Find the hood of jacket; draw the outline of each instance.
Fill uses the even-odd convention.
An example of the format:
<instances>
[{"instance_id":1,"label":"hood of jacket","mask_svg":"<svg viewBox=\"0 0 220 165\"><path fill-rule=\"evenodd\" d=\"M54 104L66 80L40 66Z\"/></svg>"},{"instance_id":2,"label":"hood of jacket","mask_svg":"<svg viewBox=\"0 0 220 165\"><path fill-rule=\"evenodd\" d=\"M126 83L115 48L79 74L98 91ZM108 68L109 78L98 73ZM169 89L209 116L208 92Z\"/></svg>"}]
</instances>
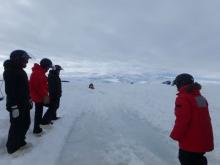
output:
<instances>
[{"instance_id":1,"label":"hood of jacket","mask_svg":"<svg viewBox=\"0 0 220 165\"><path fill-rule=\"evenodd\" d=\"M184 86L179 89L179 93L177 94L182 93L190 93L199 94L202 87L199 83L195 82L195 83L187 85Z\"/></svg>"},{"instance_id":2,"label":"hood of jacket","mask_svg":"<svg viewBox=\"0 0 220 165\"><path fill-rule=\"evenodd\" d=\"M14 63L12 63L14 62L10 60L6 60L6 62L5 60L3 65L5 70L13 69L16 70L23 69L20 67Z\"/></svg>"},{"instance_id":3,"label":"hood of jacket","mask_svg":"<svg viewBox=\"0 0 220 165\"><path fill-rule=\"evenodd\" d=\"M33 73L34 72L38 72L45 73L44 69L38 64L36 62L32 68Z\"/></svg>"}]
</instances>

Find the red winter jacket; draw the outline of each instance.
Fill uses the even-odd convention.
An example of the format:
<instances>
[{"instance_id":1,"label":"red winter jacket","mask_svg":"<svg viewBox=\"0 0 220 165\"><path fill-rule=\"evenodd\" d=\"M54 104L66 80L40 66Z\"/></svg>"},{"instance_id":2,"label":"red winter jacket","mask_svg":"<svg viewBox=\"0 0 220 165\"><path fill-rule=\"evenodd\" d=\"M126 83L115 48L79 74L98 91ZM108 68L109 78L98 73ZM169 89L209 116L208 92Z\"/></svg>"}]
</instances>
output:
<instances>
[{"instance_id":1,"label":"red winter jacket","mask_svg":"<svg viewBox=\"0 0 220 165\"><path fill-rule=\"evenodd\" d=\"M42 103L45 96L48 96L48 84L47 75L46 77L45 72L42 67L38 64L34 64L33 68L32 69L32 73L30 77L30 94L33 101L38 103Z\"/></svg>"},{"instance_id":2,"label":"red winter jacket","mask_svg":"<svg viewBox=\"0 0 220 165\"><path fill-rule=\"evenodd\" d=\"M207 101L200 93L201 86L197 83L191 85L187 85L181 88L180 89L176 99L175 107L175 111L176 119L174 127L170 135L171 138L179 142L180 149L190 152L206 152L210 151L214 149L213 138L213 134L210 115L209 116L208 103Z\"/></svg>"}]
</instances>

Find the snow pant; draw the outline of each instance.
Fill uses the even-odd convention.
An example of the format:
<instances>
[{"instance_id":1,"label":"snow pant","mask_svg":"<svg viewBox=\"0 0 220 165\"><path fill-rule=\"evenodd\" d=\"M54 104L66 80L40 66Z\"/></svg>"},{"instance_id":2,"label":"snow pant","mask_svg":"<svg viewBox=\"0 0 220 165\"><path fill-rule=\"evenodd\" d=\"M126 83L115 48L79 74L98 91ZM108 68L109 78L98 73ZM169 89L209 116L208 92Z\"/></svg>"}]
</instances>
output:
<instances>
[{"instance_id":1,"label":"snow pant","mask_svg":"<svg viewBox=\"0 0 220 165\"><path fill-rule=\"evenodd\" d=\"M35 110L34 125L34 130L39 130L40 128L41 121L42 121L43 107L44 106L43 103L35 103Z\"/></svg>"},{"instance_id":2,"label":"snow pant","mask_svg":"<svg viewBox=\"0 0 220 165\"><path fill-rule=\"evenodd\" d=\"M179 160L181 164L182 165L207 165L208 163L206 157L204 156L205 152L203 153L197 153L185 151L181 149L179 149Z\"/></svg>"},{"instance_id":3,"label":"snow pant","mask_svg":"<svg viewBox=\"0 0 220 165\"><path fill-rule=\"evenodd\" d=\"M17 118L13 118L12 116L12 112L10 112L10 126L8 135L8 139L6 144L7 150L7 152L11 154L12 153L19 149L22 146L26 144L25 140L25 136L29 128L31 122L30 117L30 110L28 109L19 109L19 115Z\"/></svg>"},{"instance_id":4,"label":"snow pant","mask_svg":"<svg viewBox=\"0 0 220 165\"><path fill-rule=\"evenodd\" d=\"M52 119L55 119L57 116L57 111L60 105L60 97L58 98L52 99L52 103L51 103L50 107L52 110Z\"/></svg>"},{"instance_id":5,"label":"snow pant","mask_svg":"<svg viewBox=\"0 0 220 165\"><path fill-rule=\"evenodd\" d=\"M56 114L58 107L59 109L60 102L60 98L54 98L50 100L50 103L47 111L44 115L43 119L42 120L43 123L50 123L51 121L52 120L56 118Z\"/></svg>"}]
</instances>

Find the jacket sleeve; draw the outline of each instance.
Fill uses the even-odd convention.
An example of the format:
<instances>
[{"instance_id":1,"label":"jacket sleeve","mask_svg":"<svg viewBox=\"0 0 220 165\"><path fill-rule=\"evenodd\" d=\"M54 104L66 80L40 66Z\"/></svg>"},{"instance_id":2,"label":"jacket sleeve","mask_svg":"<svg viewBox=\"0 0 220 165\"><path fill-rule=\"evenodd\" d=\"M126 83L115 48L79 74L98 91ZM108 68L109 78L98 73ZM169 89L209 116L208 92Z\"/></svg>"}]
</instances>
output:
<instances>
[{"instance_id":1,"label":"jacket sleeve","mask_svg":"<svg viewBox=\"0 0 220 165\"><path fill-rule=\"evenodd\" d=\"M175 115L176 117L175 124L172 131L171 132L170 137L175 140L177 141L181 141L182 137L183 138L187 131L188 130L191 118L191 109L189 101L185 98L184 97L180 97L178 96L176 100L175 107Z\"/></svg>"},{"instance_id":2,"label":"jacket sleeve","mask_svg":"<svg viewBox=\"0 0 220 165\"><path fill-rule=\"evenodd\" d=\"M29 88L28 79L27 75L25 71L22 70L21 69L19 78L16 83L18 86L18 105L20 108L24 108L29 107L30 103L30 97Z\"/></svg>"},{"instance_id":3,"label":"jacket sleeve","mask_svg":"<svg viewBox=\"0 0 220 165\"><path fill-rule=\"evenodd\" d=\"M46 96L48 96L48 81L46 76L42 76L39 80L40 80L39 83L39 95L40 95L42 99Z\"/></svg>"},{"instance_id":4,"label":"jacket sleeve","mask_svg":"<svg viewBox=\"0 0 220 165\"><path fill-rule=\"evenodd\" d=\"M41 99L42 102L44 100L42 99L46 96L48 96L48 85L47 78L46 76L38 75L34 75L31 80L30 84L32 84L32 90L34 90L35 94L36 92L37 97Z\"/></svg>"},{"instance_id":5,"label":"jacket sleeve","mask_svg":"<svg viewBox=\"0 0 220 165\"><path fill-rule=\"evenodd\" d=\"M58 75L52 75L52 74L50 75L49 73L48 80L49 94L51 98L57 98L61 97L62 93L61 85L61 81Z\"/></svg>"},{"instance_id":6,"label":"jacket sleeve","mask_svg":"<svg viewBox=\"0 0 220 165\"><path fill-rule=\"evenodd\" d=\"M7 110L9 110L12 108L10 107L18 104L19 93L18 91L19 87L18 89L18 84L14 82L16 82L17 75L13 76L9 77L11 76L6 76L8 75L4 73L5 87L5 92L7 95L7 102L6 106Z\"/></svg>"},{"instance_id":7,"label":"jacket sleeve","mask_svg":"<svg viewBox=\"0 0 220 165\"><path fill-rule=\"evenodd\" d=\"M49 93L50 97L52 97L56 96L56 78L55 80L54 76L50 75L48 77L48 83Z\"/></svg>"}]
</instances>

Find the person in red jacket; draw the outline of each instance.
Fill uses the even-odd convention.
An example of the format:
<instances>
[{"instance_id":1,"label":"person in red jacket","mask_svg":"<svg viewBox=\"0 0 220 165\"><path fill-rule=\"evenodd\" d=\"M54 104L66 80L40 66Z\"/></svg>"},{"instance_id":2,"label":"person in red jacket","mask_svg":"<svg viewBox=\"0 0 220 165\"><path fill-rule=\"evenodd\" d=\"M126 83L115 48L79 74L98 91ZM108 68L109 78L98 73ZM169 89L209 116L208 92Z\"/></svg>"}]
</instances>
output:
<instances>
[{"instance_id":1,"label":"person in red jacket","mask_svg":"<svg viewBox=\"0 0 220 165\"><path fill-rule=\"evenodd\" d=\"M173 82L173 86L175 84L178 90L175 106L175 115L176 117L175 124L170 135L171 138L179 143L179 160L182 165L207 165L207 160L204 154L214 149L213 134L212 126L208 108L208 103L205 97L200 94L201 85L194 81L194 77L187 73L183 73L178 75Z\"/></svg>"},{"instance_id":2,"label":"person in red jacket","mask_svg":"<svg viewBox=\"0 0 220 165\"><path fill-rule=\"evenodd\" d=\"M32 73L30 77L30 94L32 99L35 104L35 110L34 127L33 132L34 134L38 134L42 133L42 128L40 127L41 121L42 123L43 106L47 105L49 104L48 87L48 83L47 76L45 75L48 70L52 67L52 63L50 59L44 58L40 61L40 65L35 63L32 69Z\"/></svg>"}]
</instances>

